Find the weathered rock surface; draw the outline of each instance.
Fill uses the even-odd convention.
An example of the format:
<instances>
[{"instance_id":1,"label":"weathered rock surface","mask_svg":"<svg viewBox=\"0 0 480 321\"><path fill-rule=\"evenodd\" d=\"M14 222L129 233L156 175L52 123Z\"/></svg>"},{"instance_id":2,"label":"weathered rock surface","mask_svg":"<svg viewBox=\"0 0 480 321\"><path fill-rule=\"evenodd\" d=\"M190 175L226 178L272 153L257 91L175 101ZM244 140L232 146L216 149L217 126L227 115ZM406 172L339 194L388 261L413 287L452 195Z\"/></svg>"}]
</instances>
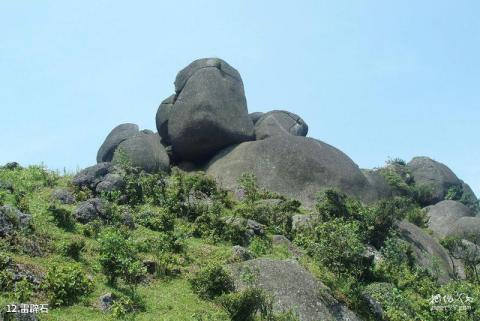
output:
<instances>
[{"instance_id":1,"label":"weathered rock surface","mask_svg":"<svg viewBox=\"0 0 480 321\"><path fill-rule=\"evenodd\" d=\"M239 245L236 245L232 247L232 252L231 261L236 262L241 262L252 259L253 257L249 250Z\"/></svg>"},{"instance_id":2,"label":"weathered rock surface","mask_svg":"<svg viewBox=\"0 0 480 321\"><path fill-rule=\"evenodd\" d=\"M105 218L106 212L105 204L103 200L99 198L93 198L79 204L74 212L74 217L81 223L85 224L90 222L96 219L101 219Z\"/></svg>"},{"instance_id":3,"label":"weathered rock surface","mask_svg":"<svg viewBox=\"0 0 480 321\"><path fill-rule=\"evenodd\" d=\"M447 233L448 236L455 236L459 237L463 239L477 241L480 245L480 217L462 217L455 221L451 226Z\"/></svg>"},{"instance_id":4,"label":"weathered rock surface","mask_svg":"<svg viewBox=\"0 0 480 321\"><path fill-rule=\"evenodd\" d=\"M65 189L61 188L56 188L52 193L52 199L55 200L59 201L62 204L71 204L75 203L76 200L74 195L69 191Z\"/></svg>"},{"instance_id":5,"label":"weathered rock surface","mask_svg":"<svg viewBox=\"0 0 480 321\"><path fill-rule=\"evenodd\" d=\"M383 305L391 303L394 299L394 286L389 283L379 282L369 284L362 292L362 297L364 301L372 313L376 318L375 320L382 321L387 320ZM381 302L382 299L386 301Z\"/></svg>"},{"instance_id":6,"label":"weathered rock surface","mask_svg":"<svg viewBox=\"0 0 480 321\"><path fill-rule=\"evenodd\" d=\"M261 140L270 137L287 135L302 136L306 136L308 132L308 126L301 117L291 112L280 110L274 110L264 114L255 122L255 135L257 140Z\"/></svg>"},{"instance_id":7,"label":"weathered rock surface","mask_svg":"<svg viewBox=\"0 0 480 321\"><path fill-rule=\"evenodd\" d=\"M107 192L111 192L117 190L121 190L121 189L124 185L125 184L123 178L120 174L114 173L109 173L104 177L102 181L97 184L95 189L97 193Z\"/></svg>"},{"instance_id":8,"label":"weathered rock surface","mask_svg":"<svg viewBox=\"0 0 480 321\"><path fill-rule=\"evenodd\" d=\"M8 205L3 205L5 206L0 206L0 237L4 237L9 234L19 231L24 231L29 230L32 226L32 216L28 214L25 214L13 207Z\"/></svg>"},{"instance_id":9,"label":"weathered rock surface","mask_svg":"<svg viewBox=\"0 0 480 321\"><path fill-rule=\"evenodd\" d=\"M427 157L414 157L407 165L407 167L413 175L415 182L418 186L425 186L432 189L432 200L433 204L443 200L449 188L453 186L461 186L462 182L447 166L441 163Z\"/></svg>"},{"instance_id":10,"label":"weathered rock surface","mask_svg":"<svg viewBox=\"0 0 480 321\"><path fill-rule=\"evenodd\" d=\"M369 183L376 192L379 199L391 197L393 194L392 190L390 186L383 176L382 176L378 170L362 169L362 171Z\"/></svg>"},{"instance_id":11,"label":"weathered rock surface","mask_svg":"<svg viewBox=\"0 0 480 321\"><path fill-rule=\"evenodd\" d=\"M301 117L293 113L283 110L273 110L261 116L255 123L255 138L258 140L264 139L270 137L287 135L302 136L307 136L308 130L308 126Z\"/></svg>"},{"instance_id":12,"label":"weathered rock surface","mask_svg":"<svg viewBox=\"0 0 480 321\"><path fill-rule=\"evenodd\" d=\"M101 182L104 177L111 171L113 167L111 163L107 162L99 163L95 165L86 168L79 172L73 179L73 184L79 187L87 187L93 190L95 190L97 184Z\"/></svg>"},{"instance_id":13,"label":"weathered rock surface","mask_svg":"<svg viewBox=\"0 0 480 321\"><path fill-rule=\"evenodd\" d=\"M311 226L313 222L313 218L312 215L304 214L298 214L293 216L292 217L292 231L298 231L304 228L307 228Z\"/></svg>"},{"instance_id":14,"label":"weathered rock surface","mask_svg":"<svg viewBox=\"0 0 480 321\"><path fill-rule=\"evenodd\" d=\"M170 116L171 110L175 101L176 97L175 95L171 95L162 102L159 107L156 114L156 127L159 134L161 138L162 143L169 145L170 143L168 132L168 123Z\"/></svg>"},{"instance_id":15,"label":"weathered rock surface","mask_svg":"<svg viewBox=\"0 0 480 321\"><path fill-rule=\"evenodd\" d=\"M232 272L235 282L237 288L242 289L247 286L241 278L245 270L253 271L257 273L255 277L254 284L272 294L274 298L274 310L279 312L293 309L298 315L301 321L315 321L319 320L328 321L338 320L345 321L355 321L360 320L354 313L340 303L330 294L330 290L306 270L295 261L286 260L256 259L239 263L231 264L229 267Z\"/></svg>"},{"instance_id":16,"label":"weathered rock surface","mask_svg":"<svg viewBox=\"0 0 480 321\"><path fill-rule=\"evenodd\" d=\"M326 188L335 188L351 196L359 198L367 202L377 198L376 193L358 167L349 157L334 147L315 139L298 136L287 135L280 137L272 137L264 140L244 143L224 149L214 157L206 167L206 173L216 178L226 188L234 190L238 179L244 173L251 173L255 175L259 186L267 189L298 200L302 202L304 206L312 206L315 201L315 195L320 191Z\"/></svg>"},{"instance_id":17,"label":"weathered rock surface","mask_svg":"<svg viewBox=\"0 0 480 321\"><path fill-rule=\"evenodd\" d=\"M179 72L175 81L176 99L170 111L168 118L168 136L174 151L180 158L194 161L202 159L229 145L254 139L253 122L248 116L247 105L242 81L239 73L224 61L216 58L206 58L195 61Z\"/></svg>"},{"instance_id":18,"label":"weathered rock surface","mask_svg":"<svg viewBox=\"0 0 480 321\"><path fill-rule=\"evenodd\" d=\"M249 116L253 123L254 124L265 114L262 112L252 112L254 113L250 113Z\"/></svg>"},{"instance_id":19,"label":"weathered rock surface","mask_svg":"<svg viewBox=\"0 0 480 321\"><path fill-rule=\"evenodd\" d=\"M265 233L265 226L253 220L240 217L228 217L225 221L227 225L234 226L241 228L245 230L244 240L243 240L245 244L248 244L252 237L257 236L263 236Z\"/></svg>"},{"instance_id":20,"label":"weathered rock surface","mask_svg":"<svg viewBox=\"0 0 480 321\"><path fill-rule=\"evenodd\" d=\"M428 226L438 237L443 238L450 234L450 230L456 221L464 217L471 217L475 214L467 207L461 203L456 201L449 200L445 200L431 206L429 206L424 209L429 217Z\"/></svg>"},{"instance_id":21,"label":"weathered rock surface","mask_svg":"<svg viewBox=\"0 0 480 321\"><path fill-rule=\"evenodd\" d=\"M112 160L115 150L121 142L125 140L138 134L139 133L139 129L138 125L129 123L124 123L126 124L121 124L114 128L108 135L98 151L97 156L97 163L108 162Z\"/></svg>"},{"instance_id":22,"label":"weathered rock surface","mask_svg":"<svg viewBox=\"0 0 480 321\"><path fill-rule=\"evenodd\" d=\"M454 276L454 267L451 259L446 249L441 246L436 239L433 238L420 228L415 225L405 221L397 223L399 232L402 239L411 245L416 262L420 266L429 270L433 273L437 270L436 263L438 263L438 278L440 282L445 283L451 280Z\"/></svg>"},{"instance_id":23,"label":"weathered rock surface","mask_svg":"<svg viewBox=\"0 0 480 321\"><path fill-rule=\"evenodd\" d=\"M140 133L124 141L119 145L114 154L113 163L117 163L122 161L124 157L129 161L131 166L139 168L151 173L159 171L169 171L170 160L164 146L160 143L160 136L157 134L148 134Z\"/></svg>"}]
</instances>

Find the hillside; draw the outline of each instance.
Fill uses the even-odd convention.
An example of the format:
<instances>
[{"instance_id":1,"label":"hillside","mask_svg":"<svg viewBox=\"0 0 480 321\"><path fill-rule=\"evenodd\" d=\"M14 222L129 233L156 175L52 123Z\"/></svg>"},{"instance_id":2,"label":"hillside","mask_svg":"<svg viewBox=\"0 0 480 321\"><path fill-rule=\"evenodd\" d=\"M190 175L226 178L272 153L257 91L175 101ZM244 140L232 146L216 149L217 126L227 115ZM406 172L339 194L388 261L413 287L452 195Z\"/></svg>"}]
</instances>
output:
<instances>
[{"instance_id":1,"label":"hillside","mask_svg":"<svg viewBox=\"0 0 480 321\"><path fill-rule=\"evenodd\" d=\"M345 154L329 144L307 136L308 124L299 116L284 110L249 114L240 73L222 59L209 58L195 61L179 72L175 81L175 93L160 104L156 117L157 132L142 130L135 124L121 124L111 131L98 151L96 164L72 175L53 172L41 166L24 167L12 162L0 168L0 320L253 320L284 321L303 320L480 320L480 204L470 187L445 165L427 157L417 157L408 162L398 159L389 160L383 168L361 169ZM27 313L8 312L23 303L33 305L46 304L49 312Z\"/></svg>"}]
</instances>

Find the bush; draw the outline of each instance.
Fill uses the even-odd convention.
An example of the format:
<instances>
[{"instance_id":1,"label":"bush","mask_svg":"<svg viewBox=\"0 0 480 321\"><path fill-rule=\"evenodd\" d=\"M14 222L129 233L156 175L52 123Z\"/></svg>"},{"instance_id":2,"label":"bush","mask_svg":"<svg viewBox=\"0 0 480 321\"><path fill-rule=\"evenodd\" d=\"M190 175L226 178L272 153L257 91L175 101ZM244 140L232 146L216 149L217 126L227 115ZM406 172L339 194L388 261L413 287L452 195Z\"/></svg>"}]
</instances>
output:
<instances>
[{"instance_id":1,"label":"bush","mask_svg":"<svg viewBox=\"0 0 480 321\"><path fill-rule=\"evenodd\" d=\"M210 265L198 271L193 277L192 276L189 280L192 290L202 298L207 299L212 299L221 295L234 291L234 283L232 278L228 272L220 265Z\"/></svg>"},{"instance_id":2,"label":"bush","mask_svg":"<svg viewBox=\"0 0 480 321\"><path fill-rule=\"evenodd\" d=\"M265 237L262 237L257 236L253 237L249 245L249 250L257 257L265 255L271 252L272 250L272 243L270 239Z\"/></svg>"},{"instance_id":3,"label":"bush","mask_svg":"<svg viewBox=\"0 0 480 321\"><path fill-rule=\"evenodd\" d=\"M14 298L19 302L26 302L30 299L33 294L34 288L33 284L28 281L28 280L24 278L19 281L15 283Z\"/></svg>"},{"instance_id":4,"label":"bush","mask_svg":"<svg viewBox=\"0 0 480 321\"><path fill-rule=\"evenodd\" d=\"M70 241L67 242L62 244L62 253L66 256L78 261L80 259L81 253L84 249L86 244L84 240L80 237L76 237Z\"/></svg>"},{"instance_id":5,"label":"bush","mask_svg":"<svg viewBox=\"0 0 480 321\"><path fill-rule=\"evenodd\" d=\"M453 236L449 236L442 240L441 241L442 246L449 250L450 254L456 259L460 260L464 263L465 269L468 279L472 280L473 282L480 283L480 247L475 244L480 244L480 237L474 242L470 243L463 240L458 237ZM471 241L475 241L473 238Z\"/></svg>"},{"instance_id":6,"label":"bush","mask_svg":"<svg viewBox=\"0 0 480 321\"><path fill-rule=\"evenodd\" d=\"M162 208L158 210L145 210L141 212L136 218L137 223L154 231L165 232L174 230L175 216L170 213L166 210Z\"/></svg>"},{"instance_id":7,"label":"bush","mask_svg":"<svg viewBox=\"0 0 480 321\"><path fill-rule=\"evenodd\" d=\"M463 186L462 186L454 185L456 186L451 186L447 192L445 199L450 200L455 200L460 202L471 209L475 212L479 212L480 210L480 202L479 200L475 198L475 196L470 193L466 193L464 190Z\"/></svg>"},{"instance_id":8,"label":"bush","mask_svg":"<svg viewBox=\"0 0 480 321\"><path fill-rule=\"evenodd\" d=\"M122 235L113 229L109 229L100 237L100 262L103 272L107 277L109 284L115 284L117 278L120 277L131 287L132 292L134 292L141 278L146 272L145 268L141 269L142 262L138 260L136 248L132 241L124 235Z\"/></svg>"},{"instance_id":9,"label":"bush","mask_svg":"<svg viewBox=\"0 0 480 321\"><path fill-rule=\"evenodd\" d=\"M266 315L268 308L268 298L264 291L258 288L248 288L243 291L238 293L233 293L221 296L218 300L220 304L229 314L232 321L248 321L253 320L257 313L261 313L263 317Z\"/></svg>"},{"instance_id":10,"label":"bush","mask_svg":"<svg viewBox=\"0 0 480 321\"><path fill-rule=\"evenodd\" d=\"M91 280L88 279L83 271L76 265L63 263L63 265L55 264L50 267L44 279L42 286L43 289L46 293L51 305L56 306L66 306L75 303L83 296L85 296L92 292L93 288L93 284Z\"/></svg>"},{"instance_id":11,"label":"bush","mask_svg":"<svg viewBox=\"0 0 480 321\"><path fill-rule=\"evenodd\" d=\"M359 229L360 227L357 221L348 222L341 218L337 218L327 222L321 223L316 227L310 240L306 245L308 254L337 274L341 274L345 273L359 277L368 267L364 266L364 259L362 255L365 251L365 247L362 242L362 236Z\"/></svg>"},{"instance_id":12,"label":"bush","mask_svg":"<svg viewBox=\"0 0 480 321\"><path fill-rule=\"evenodd\" d=\"M347 196L344 194L332 189L326 189L320 193L317 197L316 209L319 214L321 219L324 221L330 220L334 218L349 218L350 214L347 207Z\"/></svg>"},{"instance_id":13,"label":"bush","mask_svg":"<svg viewBox=\"0 0 480 321\"><path fill-rule=\"evenodd\" d=\"M220 296L217 300L220 305L228 312L232 321L248 321L259 320L255 317L259 314L260 320L271 321L298 321L299 319L297 315L290 310L286 312L277 314L273 312L273 302L272 297L267 294L264 290L254 287L250 287L240 292L227 294Z\"/></svg>"},{"instance_id":14,"label":"bush","mask_svg":"<svg viewBox=\"0 0 480 321\"><path fill-rule=\"evenodd\" d=\"M365 217L368 233L368 241L377 248L380 248L393 229L395 221L405 219L406 214L412 207L412 203L408 199L400 197L396 197L392 199L381 200L372 208L368 209L365 213Z\"/></svg>"},{"instance_id":15,"label":"bush","mask_svg":"<svg viewBox=\"0 0 480 321\"><path fill-rule=\"evenodd\" d=\"M409 244L394 235L390 235L385 242L383 247L380 249L383 256L383 260L379 264L375 266L375 274L377 279L384 281L393 283L397 285L406 280L405 275L409 274L414 264L414 259L412 254L412 250Z\"/></svg>"},{"instance_id":16,"label":"bush","mask_svg":"<svg viewBox=\"0 0 480 321\"><path fill-rule=\"evenodd\" d=\"M60 207L54 204L53 204L48 207L48 211L52 216L53 217L55 222L58 227L68 230L73 230L75 225L75 221L71 212L72 211L65 209L67 208Z\"/></svg>"}]
</instances>

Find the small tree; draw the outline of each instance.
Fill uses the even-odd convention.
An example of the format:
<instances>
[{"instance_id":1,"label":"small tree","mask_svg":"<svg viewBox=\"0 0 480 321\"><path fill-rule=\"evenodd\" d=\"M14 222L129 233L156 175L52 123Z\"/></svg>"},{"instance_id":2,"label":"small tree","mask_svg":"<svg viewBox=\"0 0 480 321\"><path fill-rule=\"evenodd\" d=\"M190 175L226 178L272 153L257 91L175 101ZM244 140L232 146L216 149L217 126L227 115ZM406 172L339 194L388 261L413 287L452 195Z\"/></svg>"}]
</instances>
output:
<instances>
[{"instance_id":1,"label":"small tree","mask_svg":"<svg viewBox=\"0 0 480 321\"><path fill-rule=\"evenodd\" d=\"M132 294L135 294L136 288L145 274L146 270L142 262L137 259L137 251L130 239L126 238L113 229L108 229L102 236L100 240L100 262L104 273L107 277L110 284L115 284L118 277L121 277L130 288L132 290Z\"/></svg>"}]
</instances>

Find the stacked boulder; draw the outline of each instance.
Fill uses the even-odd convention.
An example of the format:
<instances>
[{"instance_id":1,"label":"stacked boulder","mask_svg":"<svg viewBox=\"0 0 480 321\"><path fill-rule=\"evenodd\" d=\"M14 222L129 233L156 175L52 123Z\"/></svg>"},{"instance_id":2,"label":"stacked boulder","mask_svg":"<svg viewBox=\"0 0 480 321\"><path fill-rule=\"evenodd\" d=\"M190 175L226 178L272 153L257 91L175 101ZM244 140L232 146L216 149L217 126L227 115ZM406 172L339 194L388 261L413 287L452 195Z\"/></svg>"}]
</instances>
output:
<instances>
[{"instance_id":1,"label":"stacked boulder","mask_svg":"<svg viewBox=\"0 0 480 321\"><path fill-rule=\"evenodd\" d=\"M449 236L453 236L465 239L476 239L480 242L480 217L476 216L474 212L463 204L457 201L449 200L444 200L432 206L425 207L425 209L429 218L428 226L433 231L438 238L444 238Z\"/></svg>"},{"instance_id":2,"label":"stacked boulder","mask_svg":"<svg viewBox=\"0 0 480 321\"><path fill-rule=\"evenodd\" d=\"M242 80L240 74L223 60L214 58L207 58L194 61L178 73L175 82L175 95L169 97L160 105L156 119L157 129L165 141L170 143L175 154L183 160L200 161L209 157L219 150L230 145L246 141L253 140L254 136L253 122L248 115L247 104Z\"/></svg>"},{"instance_id":3,"label":"stacked boulder","mask_svg":"<svg viewBox=\"0 0 480 321\"><path fill-rule=\"evenodd\" d=\"M455 186L462 187L463 183L453 172L452 170L445 165L430 158L426 157L415 157L406 165L413 177L417 186L423 186L430 189L432 193L432 204L434 204L444 200L450 188Z\"/></svg>"},{"instance_id":4,"label":"stacked boulder","mask_svg":"<svg viewBox=\"0 0 480 321\"><path fill-rule=\"evenodd\" d=\"M316 193L327 188L334 188L367 203L392 196L392 190L377 170L362 170L346 155L336 148L321 141L306 137L309 125L299 116L286 110L274 110L264 113L260 112L248 113L243 83L239 72L223 60L216 58L197 59L178 73L174 82L175 92L161 103L156 114L157 133L147 130L140 130L137 124L126 123L115 127L106 138L97 155L98 168L92 166L93 171L128 160L130 164L147 172L168 171L172 165L187 171L203 170L217 179L226 187L233 190L237 188L237 181L242 174L247 172L255 175L260 186L303 202L305 206L313 205ZM432 205L444 199L450 187L459 185L465 193L474 193L448 167L425 157L417 157L407 165L418 185L427 185L434 189ZM101 192L117 187L121 182L116 173L102 174L89 183Z\"/></svg>"}]
</instances>

